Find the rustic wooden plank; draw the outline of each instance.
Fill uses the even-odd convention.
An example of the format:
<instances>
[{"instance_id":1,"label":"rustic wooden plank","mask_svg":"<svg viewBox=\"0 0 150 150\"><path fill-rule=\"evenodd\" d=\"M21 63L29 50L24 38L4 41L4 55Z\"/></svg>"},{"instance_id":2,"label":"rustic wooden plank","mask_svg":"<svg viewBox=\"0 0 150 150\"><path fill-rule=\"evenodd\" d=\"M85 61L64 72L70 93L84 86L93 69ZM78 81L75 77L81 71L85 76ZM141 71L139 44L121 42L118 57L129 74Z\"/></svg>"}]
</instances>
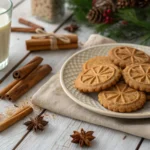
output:
<instances>
[{"instance_id":1,"label":"rustic wooden plank","mask_svg":"<svg viewBox=\"0 0 150 150\"><path fill-rule=\"evenodd\" d=\"M52 149L63 149L63 147L67 147L72 150L81 149L80 147L74 144L70 143L70 139L69 135L72 134L72 131L75 130L83 128L88 131L89 130L93 130L96 138L92 143L92 149L95 150L99 149L106 150L111 150L109 149L118 150L133 150L135 147L138 140L138 138L134 139L136 138L127 134L122 134L121 132L109 129L106 128L93 125L82 122L81 123L77 128L72 127L74 126L71 126L67 128L67 132L66 129L63 134L57 141L53 146ZM77 124L76 121L73 123ZM125 140L124 137L124 136L126 136ZM108 143L110 144L105 144Z\"/></svg>"},{"instance_id":2,"label":"rustic wooden plank","mask_svg":"<svg viewBox=\"0 0 150 150\"><path fill-rule=\"evenodd\" d=\"M70 143L70 139L69 135L72 134L72 130L77 130L82 127L86 129L93 130L95 131L97 139L93 142L93 146L92 149L97 149L108 150L112 149L121 150L127 150L125 149L131 150L135 149L140 139L139 137L131 136L131 135L105 128L78 121L65 117L60 116L49 112L45 112L44 114L49 122L49 125L45 131L41 133L36 133L32 132L27 135L27 136L18 147L19 150L23 150L26 148L35 150L34 149L38 150L43 149L64 150L73 150L80 149L80 147L76 145ZM57 73L63 64L66 60L66 59L79 50L69 50L63 51L59 50L61 51L49 51L32 53L29 57L30 57L34 55L39 55L38 54L44 58L44 62L49 63L52 65L53 69L53 74ZM80 41L85 42L88 38L93 32L93 30L87 27L83 26L81 26L79 31L76 32L79 36ZM66 24L59 30L59 33L68 33L62 29L64 26L68 25L70 22ZM35 87L33 91L34 92L35 91ZM124 139L125 135L127 137Z\"/></svg>"},{"instance_id":3,"label":"rustic wooden plank","mask_svg":"<svg viewBox=\"0 0 150 150\"><path fill-rule=\"evenodd\" d=\"M140 150L150 150L150 140L144 139L144 140L139 149ZM148 130L148 132L149 132L149 131Z\"/></svg>"},{"instance_id":4,"label":"rustic wooden plank","mask_svg":"<svg viewBox=\"0 0 150 150\"><path fill-rule=\"evenodd\" d=\"M32 34L16 33L11 33L10 55L10 61L8 66L4 70L0 71L0 77L1 77L9 71L24 55L28 53L28 51L26 51L25 44L25 40L29 39L31 35ZM0 144L1 149L3 149L7 150L12 149L21 138L25 135L27 131L25 126L23 124L28 118L28 117L17 123L13 126L7 130L1 133L0 136L1 143ZM46 29L46 30L50 32L58 28L59 24L49 24L36 19L36 18L31 15L30 2L30 0L25 0L27 1L24 1L14 9L13 14L12 21L12 25L17 26L23 26L18 23L18 19L19 17L23 17L36 23L39 24L43 25ZM48 80L51 75L50 75L42 81L29 92L31 93L28 93L18 101L16 103L12 103L8 101L0 100L0 113L4 113L8 108L8 107L12 108L14 105L22 105L22 103L29 101L33 93ZM11 75L1 84L0 85L0 90L13 80L12 76ZM36 56L36 52L34 55L32 55L23 62L20 66L23 66L33 58L32 56ZM37 116L41 110L35 108L34 111L35 112L31 115L29 116ZM71 15L69 11L66 15L65 17L69 17L67 15Z\"/></svg>"},{"instance_id":5,"label":"rustic wooden plank","mask_svg":"<svg viewBox=\"0 0 150 150\"><path fill-rule=\"evenodd\" d=\"M7 130L1 133L0 136L1 143L0 145L1 149L6 149L4 150L11 149L13 148L15 143L17 143L17 142L22 136L26 131L26 129L19 125L21 124L25 121L21 121L17 123L16 122L15 126L13 126ZM12 109L14 106L14 104L10 102L6 101L0 100L0 113L2 117L5 113L7 109L8 110L10 108ZM19 6L20 3L21 5L22 0L13 0L13 7L16 8L14 7ZM15 60L11 59L11 63L13 63L13 61ZM2 71L0 71L0 75L2 75ZM16 130L13 129L18 129ZM14 135L12 136L9 135ZM0 119L1 121L1 117ZM12 45L13 47L13 44ZM9 80L8 81L9 83Z\"/></svg>"},{"instance_id":6,"label":"rustic wooden plank","mask_svg":"<svg viewBox=\"0 0 150 150\"><path fill-rule=\"evenodd\" d=\"M13 7L14 9L18 6L24 1L26 0L12 0L13 4Z\"/></svg>"},{"instance_id":7,"label":"rustic wooden plank","mask_svg":"<svg viewBox=\"0 0 150 150\"><path fill-rule=\"evenodd\" d=\"M70 135L72 134L73 130L81 130L79 129L83 128L86 130L92 130L95 132L94 135L96 138L92 143L92 150L99 150L97 149L106 150L131 150L135 149L136 146L139 141L139 138L137 137L122 133L118 131L113 130L98 126L75 120L65 117L60 116L52 113L46 112L44 115L49 122L49 126L46 129L46 130L40 133L31 132L18 147L19 150L31 149L36 150L44 149L61 150L77 150L81 149L78 145L71 143L71 140ZM125 135L127 137L124 139ZM83 148L86 149L88 148Z\"/></svg>"}]
</instances>

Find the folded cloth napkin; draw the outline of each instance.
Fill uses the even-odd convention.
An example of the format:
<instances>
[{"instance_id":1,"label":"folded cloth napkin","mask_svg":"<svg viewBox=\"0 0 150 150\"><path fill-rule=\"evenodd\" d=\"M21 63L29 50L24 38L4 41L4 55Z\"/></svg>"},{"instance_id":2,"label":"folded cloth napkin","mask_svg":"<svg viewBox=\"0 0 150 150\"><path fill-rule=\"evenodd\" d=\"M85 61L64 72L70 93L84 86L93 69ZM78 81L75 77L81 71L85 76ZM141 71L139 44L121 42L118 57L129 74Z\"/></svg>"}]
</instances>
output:
<instances>
[{"instance_id":1,"label":"folded cloth napkin","mask_svg":"<svg viewBox=\"0 0 150 150\"><path fill-rule=\"evenodd\" d=\"M117 42L109 38L96 34L92 34L86 42L84 43L83 48L91 47L91 46L103 44L111 43L115 43Z\"/></svg>"},{"instance_id":2,"label":"folded cloth napkin","mask_svg":"<svg viewBox=\"0 0 150 150\"><path fill-rule=\"evenodd\" d=\"M42 108L44 108L52 112L62 115L72 118L90 123L97 125L99 125L110 128L128 133L134 135L145 138L150 139L150 119L123 119L113 118L97 114L84 108L80 106L74 102L66 95L61 86L59 78L59 74L56 74L44 85L33 95L32 100L33 104L34 104ZM113 42L109 39L105 38L105 44L106 42L108 43ZM101 37L101 39L100 41L104 39Z\"/></svg>"}]
</instances>

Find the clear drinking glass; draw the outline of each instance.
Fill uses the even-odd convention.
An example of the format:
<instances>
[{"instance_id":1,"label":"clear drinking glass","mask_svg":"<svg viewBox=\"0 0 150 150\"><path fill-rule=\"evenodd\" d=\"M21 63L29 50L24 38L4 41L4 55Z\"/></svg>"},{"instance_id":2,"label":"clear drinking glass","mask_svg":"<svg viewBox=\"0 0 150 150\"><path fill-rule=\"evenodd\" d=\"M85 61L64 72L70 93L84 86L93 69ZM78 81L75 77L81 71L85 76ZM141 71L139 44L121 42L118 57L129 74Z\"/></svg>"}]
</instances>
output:
<instances>
[{"instance_id":1,"label":"clear drinking glass","mask_svg":"<svg viewBox=\"0 0 150 150\"><path fill-rule=\"evenodd\" d=\"M0 0L0 70L1 70L7 66L8 65L9 49L10 34L11 28L11 21L12 11L13 5L11 0Z\"/></svg>"}]
</instances>

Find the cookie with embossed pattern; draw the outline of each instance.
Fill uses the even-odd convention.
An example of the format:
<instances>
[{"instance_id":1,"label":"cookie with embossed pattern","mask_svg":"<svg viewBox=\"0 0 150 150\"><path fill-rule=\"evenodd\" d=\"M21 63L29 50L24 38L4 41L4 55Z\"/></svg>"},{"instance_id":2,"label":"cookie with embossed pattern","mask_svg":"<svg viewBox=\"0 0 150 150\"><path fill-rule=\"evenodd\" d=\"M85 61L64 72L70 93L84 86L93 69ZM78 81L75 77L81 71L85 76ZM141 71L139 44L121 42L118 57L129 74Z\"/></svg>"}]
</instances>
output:
<instances>
[{"instance_id":1,"label":"cookie with embossed pattern","mask_svg":"<svg viewBox=\"0 0 150 150\"><path fill-rule=\"evenodd\" d=\"M106 56L98 56L94 57L90 59L83 64L83 70L89 69L95 66L97 66L101 64L113 64L111 60Z\"/></svg>"},{"instance_id":2,"label":"cookie with embossed pattern","mask_svg":"<svg viewBox=\"0 0 150 150\"><path fill-rule=\"evenodd\" d=\"M139 50L135 48L127 46L119 46L121 47L116 47L111 50L110 50L108 55L112 62L116 65L122 67L120 68L125 68L127 66L131 64L140 63L148 63L150 62L150 58L149 55L148 55L142 51Z\"/></svg>"},{"instance_id":3,"label":"cookie with embossed pattern","mask_svg":"<svg viewBox=\"0 0 150 150\"><path fill-rule=\"evenodd\" d=\"M117 112L125 113L126 112L132 112L137 110L143 107L146 101L146 96L144 92L141 92L130 87L127 84L120 82L119 83L107 90L103 91L99 93L98 97L100 104L104 106L106 108L112 111Z\"/></svg>"},{"instance_id":4,"label":"cookie with embossed pattern","mask_svg":"<svg viewBox=\"0 0 150 150\"><path fill-rule=\"evenodd\" d=\"M119 68L116 66L112 64L105 64L107 65L101 64L103 65L96 66L86 70L82 72L81 72L75 81L75 87L82 92L98 92L102 90L106 89L116 84L119 80L121 76L121 72Z\"/></svg>"},{"instance_id":5,"label":"cookie with embossed pattern","mask_svg":"<svg viewBox=\"0 0 150 150\"><path fill-rule=\"evenodd\" d=\"M133 88L141 91L150 92L150 64L133 64L131 65L126 67L123 71L123 76L126 83Z\"/></svg>"}]
</instances>

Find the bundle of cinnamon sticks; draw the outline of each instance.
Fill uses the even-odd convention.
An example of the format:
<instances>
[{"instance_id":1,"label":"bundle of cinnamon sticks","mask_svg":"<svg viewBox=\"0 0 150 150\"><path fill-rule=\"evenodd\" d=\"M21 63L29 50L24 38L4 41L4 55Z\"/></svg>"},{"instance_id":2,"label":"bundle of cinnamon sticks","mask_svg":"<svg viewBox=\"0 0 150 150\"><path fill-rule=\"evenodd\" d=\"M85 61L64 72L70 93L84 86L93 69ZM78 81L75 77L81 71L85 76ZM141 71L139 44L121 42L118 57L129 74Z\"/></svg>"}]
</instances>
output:
<instances>
[{"instance_id":1,"label":"bundle of cinnamon sticks","mask_svg":"<svg viewBox=\"0 0 150 150\"><path fill-rule=\"evenodd\" d=\"M21 68L15 71L14 70L13 76L15 80L6 87L0 91L0 98L3 99L7 99L11 101L15 101L19 99L21 96L27 92L35 85L39 82L45 77L52 71L52 68L48 65L43 65L39 66L39 65L43 60L43 58L39 57L35 57L35 58L31 60L31 61Z\"/></svg>"},{"instance_id":2,"label":"bundle of cinnamon sticks","mask_svg":"<svg viewBox=\"0 0 150 150\"><path fill-rule=\"evenodd\" d=\"M38 34L32 36L31 39L26 41L26 46L27 50L32 51L50 50L60 50L77 49L78 47L78 36L74 34L64 35L58 35L51 33L50 33L45 32L45 28L40 25L34 23L23 18L19 18L18 21L20 23L24 25L28 26L28 28L26 27L11 27L11 32L19 32L34 33L38 33ZM60 40L62 39L62 36L65 39L69 40L66 43L64 40ZM42 37L41 39L41 35L39 33L42 33ZM45 37L43 36L44 34L46 35ZM54 34L53 35L53 36L50 35ZM39 32L37 31L40 30ZM59 38L60 36L61 38ZM49 34L49 37L48 35Z\"/></svg>"},{"instance_id":3,"label":"bundle of cinnamon sticks","mask_svg":"<svg viewBox=\"0 0 150 150\"><path fill-rule=\"evenodd\" d=\"M56 39L56 43L53 43L52 38L55 38L55 35L51 37L52 36L47 36L47 34L45 34L45 37L40 34L36 35L33 35L30 40L27 40L26 42L26 46L27 50L32 51L47 50L57 50L51 46L55 44L57 45L54 45L58 47L56 48L60 50L67 49L65 50L70 49L77 49L78 47L78 36L76 34L62 35L56 35ZM58 38L57 37L63 37L68 39L70 41L68 42L67 43Z\"/></svg>"}]
</instances>

